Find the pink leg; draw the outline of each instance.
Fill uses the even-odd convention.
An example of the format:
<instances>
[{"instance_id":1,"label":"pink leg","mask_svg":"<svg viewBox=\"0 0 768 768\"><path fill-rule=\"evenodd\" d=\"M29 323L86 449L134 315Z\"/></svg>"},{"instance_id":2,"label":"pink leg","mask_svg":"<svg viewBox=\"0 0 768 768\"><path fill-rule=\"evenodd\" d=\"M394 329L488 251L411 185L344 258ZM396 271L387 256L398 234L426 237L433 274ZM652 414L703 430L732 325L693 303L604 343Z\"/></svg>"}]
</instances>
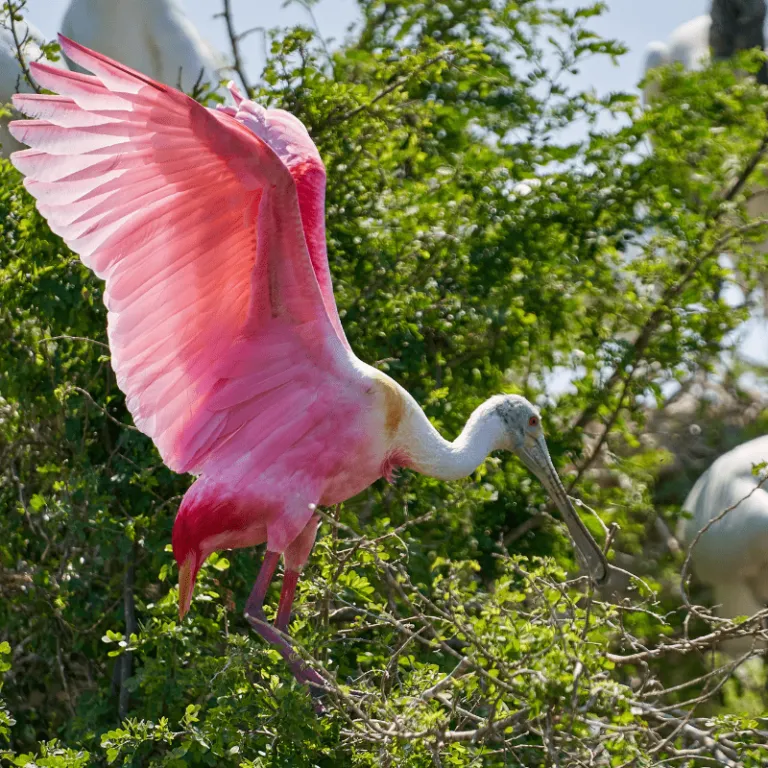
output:
<instances>
[{"instance_id":1,"label":"pink leg","mask_svg":"<svg viewBox=\"0 0 768 768\"><path fill-rule=\"evenodd\" d=\"M254 586L246 604L245 612L247 617L263 615L263 607L265 596L271 582L280 558L279 553L267 551L265 555Z\"/></svg>"},{"instance_id":2,"label":"pink leg","mask_svg":"<svg viewBox=\"0 0 768 768\"><path fill-rule=\"evenodd\" d=\"M323 691L314 686L324 686L323 678L303 662L297 655L291 643L267 622L263 609L264 599L280 558L279 553L267 551L256 581L245 607L245 616L255 631L266 641L275 646L286 661L298 682L309 685L312 695L322 695ZM287 587L284 583L278 615L279 620L282 611L289 617L298 574L290 591L290 599L286 601L286 607L283 606ZM292 572L288 571L286 577Z\"/></svg>"},{"instance_id":3,"label":"pink leg","mask_svg":"<svg viewBox=\"0 0 768 768\"><path fill-rule=\"evenodd\" d=\"M278 611L275 625L281 632L286 632L290 621L291 611L297 584L302 569L308 558L314 543L320 520L319 515L314 515L307 524L286 550L284 555L285 565L285 572Z\"/></svg>"},{"instance_id":4,"label":"pink leg","mask_svg":"<svg viewBox=\"0 0 768 768\"><path fill-rule=\"evenodd\" d=\"M276 628L282 632L287 633L291 615L291 611L300 572L292 570L286 570L284 576L279 605L275 624Z\"/></svg>"}]
</instances>

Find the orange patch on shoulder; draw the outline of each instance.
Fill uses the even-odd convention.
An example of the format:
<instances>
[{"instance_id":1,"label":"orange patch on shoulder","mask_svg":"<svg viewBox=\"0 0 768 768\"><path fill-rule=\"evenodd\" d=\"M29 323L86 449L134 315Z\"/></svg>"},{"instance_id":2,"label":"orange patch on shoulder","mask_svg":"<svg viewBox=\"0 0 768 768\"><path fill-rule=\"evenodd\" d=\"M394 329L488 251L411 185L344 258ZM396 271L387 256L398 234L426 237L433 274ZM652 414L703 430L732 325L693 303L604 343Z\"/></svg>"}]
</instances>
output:
<instances>
[{"instance_id":1,"label":"orange patch on shoulder","mask_svg":"<svg viewBox=\"0 0 768 768\"><path fill-rule=\"evenodd\" d=\"M402 420L405 410L405 401L397 386L389 377L382 375L377 381L384 396L385 416L385 430L387 437L393 437L397 430Z\"/></svg>"}]
</instances>

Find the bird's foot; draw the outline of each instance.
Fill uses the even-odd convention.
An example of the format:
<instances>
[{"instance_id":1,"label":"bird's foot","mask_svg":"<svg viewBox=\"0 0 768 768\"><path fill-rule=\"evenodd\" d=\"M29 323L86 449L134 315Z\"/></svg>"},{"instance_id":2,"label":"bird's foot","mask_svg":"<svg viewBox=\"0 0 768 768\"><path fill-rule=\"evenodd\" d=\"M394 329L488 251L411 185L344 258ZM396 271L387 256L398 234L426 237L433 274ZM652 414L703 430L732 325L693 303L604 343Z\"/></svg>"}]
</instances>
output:
<instances>
[{"instance_id":1,"label":"bird's foot","mask_svg":"<svg viewBox=\"0 0 768 768\"><path fill-rule=\"evenodd\" d=\"M256 617L246 611L245 618L260 637L275 647L285 660L297 681L308 688L313 700L313 706L317 714L325 714L325 709L320 700L327 692L327 683L320 674L306 663L296 651L287 636L268 623L262 610Z\"/></svg>"}]
</instances>

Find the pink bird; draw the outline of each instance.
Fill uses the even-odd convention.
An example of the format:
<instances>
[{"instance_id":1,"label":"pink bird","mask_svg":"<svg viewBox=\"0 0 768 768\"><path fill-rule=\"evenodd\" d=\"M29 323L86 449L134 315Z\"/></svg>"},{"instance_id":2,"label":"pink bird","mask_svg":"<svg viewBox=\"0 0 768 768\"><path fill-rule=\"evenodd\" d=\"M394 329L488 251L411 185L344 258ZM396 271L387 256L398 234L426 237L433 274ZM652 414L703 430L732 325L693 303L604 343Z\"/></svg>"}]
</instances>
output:
<instances>
[{"instance_id":1,"label":"pink bird","mask_svg":"<svg viewBox=\"0 0 768 768\"><path fill-rule=\"evenodd\" d=\"M15 107L33 119L11 123L12 134L31 148L11 156L50 226L106 284L104 295L113 368L137 427L151 437L169 468L197 475L178 511L173 530L173 552L179 567L179 616L188 612L199 567L213 551L266 544L266 555L244 612L256 631L279 649L300 682L323 686L321 675L296 660L287 632L297 580L313 546L319 522L317 507L345 501L400 466L450 481L470 474L492 450L513 450L540 479L557 504L593 580L605 583L612 568L572 507L550 459L537 409L519 395L495 395L474 411L458 439L450 443L437 432L413 398L391 378L356 358L346 338L335 305L326 251L324 218L325 170L318 152L301 121L284 111L263 108L229 87L236 106L210 110L179 92L60 36L63 53L94 76L31 64L37 83L59 94L14 96ZM281 556L285 569L275 628L266 623L262 603Z\"/></svg>"}]
</instances>

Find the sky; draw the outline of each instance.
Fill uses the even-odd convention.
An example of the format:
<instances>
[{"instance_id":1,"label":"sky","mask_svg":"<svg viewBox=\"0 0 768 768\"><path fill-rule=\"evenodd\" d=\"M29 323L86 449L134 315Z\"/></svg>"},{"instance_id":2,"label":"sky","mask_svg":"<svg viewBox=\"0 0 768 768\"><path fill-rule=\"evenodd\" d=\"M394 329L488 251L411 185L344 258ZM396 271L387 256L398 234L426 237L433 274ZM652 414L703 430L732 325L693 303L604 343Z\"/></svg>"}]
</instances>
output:
<instances>
[{"instance_id":1,"label":"sky","mask_svg":"<svg viewBox=\"0 0 768 768\"><path fill-rule=\"evenodd\" d=\"M711 0L608 0L608 9L602 16L592 20L591 27L603 37L620 40L630 49L616 67L602 57L586 62L572 82L575 88L593 88L599 93L614 91L634 91L642 74L645 47L653 40L665 40L678 25L708 11ZM313 22L305 8L295 0L230 0L236 29L241 31L257 27L269 29L300 24L312 26ZM355 0L320 0L314 7L314 13L321 35L338 43L343 41L359 18ZM215 17L223 5L222 0L179 0L191 20L212 45L225 52L230 51L223 20ZM55 36L70 0L28 0L28 17L49 40ZM768 365L768 322L753 318L741 332L745 335L740 349L751 359ZM253 82L258 81L264 62L262 37L257 32L243 41L242 50L248 75ZM561 0L561 4L571 10L585 5L588 0ZM734 301L740 298L733 292Z\"/></svg>"},{"instance_id":2,"label":"sky","mask_svg":"<svg viewBox=\"0 0 768 768\"><path fill-rule=\"evenodd\" d=\"M652 40L665 39L677 25L709 10L709 0L609 0L607 13L592 23L593 28L604 36L621 40L630 48L629 54L621 59L621 67L612 67L601 60L584 67L577 82L594 85L599 91L632 90L640 76L645 46ZM311 24L307 11L295 0L283 7L285 0L231 0L236 29L243 30L258 27L272 28L300 23ZM320 31L325 38L333 38L338 42L343 40L350 25L359 19L355 0L320 0L314 9ZM223 0L179 0L188 16L210 43L222 50L228 50L229 46L222 20L213 18L221 9ZM70 0L28 0L28 16L49 40L56 34ZM263 65L262 43L256 33L244 42L243 48L249 76L256 81ZM561 0L561 5L573 9L587 4L587 0Z\"/></svg>"},{"instance_id":3,"label":"sky","mask_svg":"<svg viewBox=\"0 0 768 768\"><path fill-rule=\"evenodd\" d=\"M236 30L242 31L258 27L269 29L300 24L311 27L311 20L307 12L299 3L291 0L284 9L285 0L230 0ZM223 19L213 17L222 11L223 0L177 0L188 16L208 42L221 51L229 52L230 46ZM313 9L323 38L333 38L339 43L345 38L349 25L359 19L356 0L321 0ZM28 18L50 40L57 33L70 0L27 0ZM264 63L262 37L257 33L247 37L242 46L242 52L246 62L247 73L253 81L257 81ZM145 0L132 0L137 3Z\"/></svg>"}]
</instances>

